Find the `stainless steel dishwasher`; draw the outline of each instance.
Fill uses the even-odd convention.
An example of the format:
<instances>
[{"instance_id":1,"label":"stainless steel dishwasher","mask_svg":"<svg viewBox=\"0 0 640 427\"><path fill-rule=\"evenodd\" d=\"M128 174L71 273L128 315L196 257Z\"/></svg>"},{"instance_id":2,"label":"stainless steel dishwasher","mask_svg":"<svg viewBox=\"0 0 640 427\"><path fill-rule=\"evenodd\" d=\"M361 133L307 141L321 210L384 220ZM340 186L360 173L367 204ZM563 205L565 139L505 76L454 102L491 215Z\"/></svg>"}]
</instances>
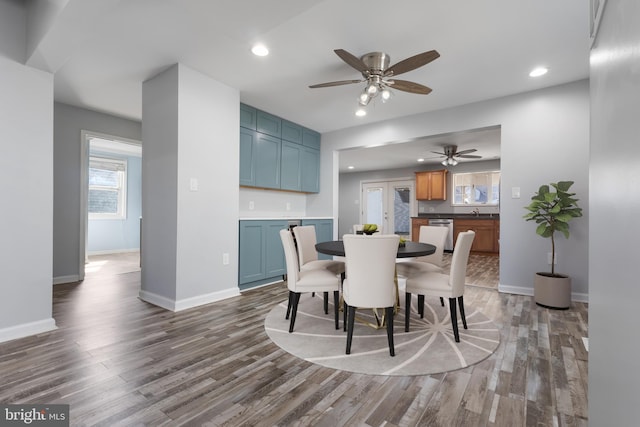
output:
<instances>
[{"instance_id":1,"label":"stainless steel dishwasher","mask_svg":"<svg viewBox=\"0 0 640 427\"><path fill-rule=\"evenodd\" d=\"M454 222L453 218L436 218L434 219L429 219L429 226L447 227L448 229L447 238L445 242L444 249L446 251L453 251L454 244L453 237L454 239L453 232L454 234L453 227L453 222Z\"/></svg>"}]
</instances>

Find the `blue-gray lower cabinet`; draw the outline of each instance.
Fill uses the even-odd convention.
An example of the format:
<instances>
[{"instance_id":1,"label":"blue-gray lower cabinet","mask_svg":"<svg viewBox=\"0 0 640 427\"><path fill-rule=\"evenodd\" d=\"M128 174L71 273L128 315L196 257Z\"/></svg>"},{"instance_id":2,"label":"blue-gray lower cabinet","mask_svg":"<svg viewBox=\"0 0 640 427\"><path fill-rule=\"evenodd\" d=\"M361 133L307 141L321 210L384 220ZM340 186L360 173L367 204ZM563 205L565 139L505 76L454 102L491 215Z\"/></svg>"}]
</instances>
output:
<instances>
[{"instance_id":1,"label":"blue-gray lower cabinet","mask_svg":"<svg viewBox=\"0 0 640 427\"><path fill-rule=\"evenodd\" d=\"M289 228L287 221L273 220L242 220L239 224L239 288L242 290L279 280L286 274L286 263L283 248L279 234L280 230Z\"/></svg>"},{"instance_id":2,"label":"blue-gray lower cabinet","mask_svg":"<svg viewBox=\"0 0 640 427\"><path fill-rule=\"evenodd\" d=\"M316 242L318 243L333 240L333 220L329 219L306 219L301 222L302 225L311 225L315 226L316 234ZM318 253L318 259L333 259L333 256L324 254Z\"/></svg>"}]
</instances>

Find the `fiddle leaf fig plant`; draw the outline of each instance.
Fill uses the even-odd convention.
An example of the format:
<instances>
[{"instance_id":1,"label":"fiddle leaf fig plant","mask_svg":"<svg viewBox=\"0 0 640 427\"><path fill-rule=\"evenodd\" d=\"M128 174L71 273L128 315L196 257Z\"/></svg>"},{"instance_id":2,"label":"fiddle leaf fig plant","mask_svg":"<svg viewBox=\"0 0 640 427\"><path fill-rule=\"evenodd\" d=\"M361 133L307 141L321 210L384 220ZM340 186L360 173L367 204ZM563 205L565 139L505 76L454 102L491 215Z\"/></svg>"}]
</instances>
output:
<instances>
[{"instance_id":1,"label":"fiddle leaf fig plant","mask_svg":"<svg viewBox=\"0 0 640 427\"><path fill-rule=\"evenodd\" d=\"M552 256L551 271L551 276L556 277L555 268L555 242L554 238L556 231L560 232L568 239L570 235L569 230L569 221L574 218L582 216L582 210L577 203L580 200L575 198L575 193L568 191L574 182L572 181L562 181L548 185L542 185L537 192L531 198L531 203L524 208L530 212L523 216L527 221L535 221L538 225L535 232L542 237L551 239L551 252Z\"/></svg>"}]
</instances>

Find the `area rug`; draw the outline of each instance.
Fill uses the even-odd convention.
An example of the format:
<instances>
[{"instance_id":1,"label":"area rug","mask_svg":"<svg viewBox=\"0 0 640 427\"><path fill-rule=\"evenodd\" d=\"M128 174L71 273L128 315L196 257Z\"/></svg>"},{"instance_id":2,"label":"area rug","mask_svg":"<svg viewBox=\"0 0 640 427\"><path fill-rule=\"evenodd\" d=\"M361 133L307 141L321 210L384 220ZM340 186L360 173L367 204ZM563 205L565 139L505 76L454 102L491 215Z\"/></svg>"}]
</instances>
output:
<instances>
[{"instance_id":1,"label":"area rug","mask_svg":"<svg viewBox=\"0 0 640 427\"><path fill-rule=\"evenodd\" d=\"M265 319L265 330L273 342L292 355L323 366L352 372L376 375L395 375L399 376L435 374L460 369L478 363L492 354L499 345L500 333L491 320L471 306L465 306L468 329L464 329L459 321L460 343L455 342L451 325L448 302L442 307L438 299L425 298L425 316L422 320L417 313L417 297L413 295L410 332L404 333L404 304L394 319L395 357L390 357L387 340L386 329L375 329L365 324L374 322L373 311L363 309L356 310L358 319L355 323L351 354L346 356L346 334L343 330L341 311L339 331L334 328L333 306L329 306L329 315L324 314L322 297L303 294L300 300L294 333L288 333L289 323L285 318L287 302L282 302L272 309Z\"/></svg>"}]
</instances>

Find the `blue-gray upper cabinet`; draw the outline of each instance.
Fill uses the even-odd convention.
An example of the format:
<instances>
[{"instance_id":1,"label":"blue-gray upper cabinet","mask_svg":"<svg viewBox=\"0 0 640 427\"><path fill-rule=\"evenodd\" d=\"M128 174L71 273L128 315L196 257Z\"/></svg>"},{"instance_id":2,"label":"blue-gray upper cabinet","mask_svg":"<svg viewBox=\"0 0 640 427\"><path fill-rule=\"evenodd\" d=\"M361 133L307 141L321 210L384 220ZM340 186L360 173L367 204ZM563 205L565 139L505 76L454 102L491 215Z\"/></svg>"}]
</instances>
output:
<instances>
[{"instance_id":1,"label":"blue-gray upper cabinet","mask_svg":"<svg viewBox=\"0 0 640 427\"><path fill-rule=\"evenodd\" d=\"M255 151L257 147L257 141L256 143L257 133L253 130L246 129L241 127L240 130L240 177L239 181L240 185L251 186L256 186L255 175Z\"/></svg>"},{"instance_id":2,"label":"blue-gray upper cabinet","mask_svg":"<svg viewBox=\"0 0 640 427\"><path fill-rule=\"evenodd\" d=\"M320 151L320 143L321 137L319 133L310 129L303 128L303 139L302 141L303 145Z\"/></svg>"},{"instance_id":3,"label":"blue-gray upper cabinet","mask_svg":"<svg viewBox=\"0 0 640 427\"><path fill-rule=\"evenodd\" d=\"M253 130L256 130L257 122L257 110L250 106L244 104L240 104L240 126L246 128Z\"/></svg>"},{"instance_id":4,"label":"blue-gray upper cabinet","mask_svg":"<svg viewBox=\"0 0 640 427\"><path fill-rule=\"evenodd\" d=\"M301 191L306 192L315 193L319 193L319 179L320 173L319 169L320 165L320 150L303 146L301 153Z\"/></svg>"},{"instance_id":5,"label":"blue-gray upper cabinet","mask_svg":"<svg viewBox=\"0 0 640 427\"><path fill-rule=\"evenodd\" d=\"M295 191L302 191L301 179L303 150L305 148L301 145L290 142L282 139L281 158L280 181L281 189Z\"/></svg>"},{"instance_id":6,"label":"blue-gray upper cabinet","mask_svg":"<svg viewBox=\"0 0 640 427\"><path fill-rule=\"evenodd\" d=\"M257 109L257 125L256 129L258 132L273 136L278 138L282 138L282 119L278 117L262 111Z\"/></svg>"},{"instance_id":7,"label":"blue-gray upper cabinet","mask_svg":"<svg viewBox=\"0 0 640 427\"><path fill-rule=\"evenodd\" d=\"M316 242L318 243L333 240L333 220L329 219L304 219L301 224L304 226L308 225L312 225L315 227L316 235ZM333 259L333 256L329 255L318 253L318 259Z\"/></svg>"},{"instance_id":8,"label":"blue-gray upper cabinet","mask_svg":"<svg viewBox=\"0 0 640 427\"><path fill-rule=\"evenodd\" d=\"M282 139L288 141L299 144L303 144L303 127L301 126L283 119L282 122Z\"/></svg>"},{"instance_id":9,"label":"blue-gray upper cabinet","mask_svg":"<svg viewBox=\"0 0 640 427\"><path fill-rule=\"evenodd\" d=\"M281 147L281 140L265 134L256 133L254 155L252 161L255 172L255 186L258 187L280 189L280 169Z\"/></svg>"}]
</instances>

